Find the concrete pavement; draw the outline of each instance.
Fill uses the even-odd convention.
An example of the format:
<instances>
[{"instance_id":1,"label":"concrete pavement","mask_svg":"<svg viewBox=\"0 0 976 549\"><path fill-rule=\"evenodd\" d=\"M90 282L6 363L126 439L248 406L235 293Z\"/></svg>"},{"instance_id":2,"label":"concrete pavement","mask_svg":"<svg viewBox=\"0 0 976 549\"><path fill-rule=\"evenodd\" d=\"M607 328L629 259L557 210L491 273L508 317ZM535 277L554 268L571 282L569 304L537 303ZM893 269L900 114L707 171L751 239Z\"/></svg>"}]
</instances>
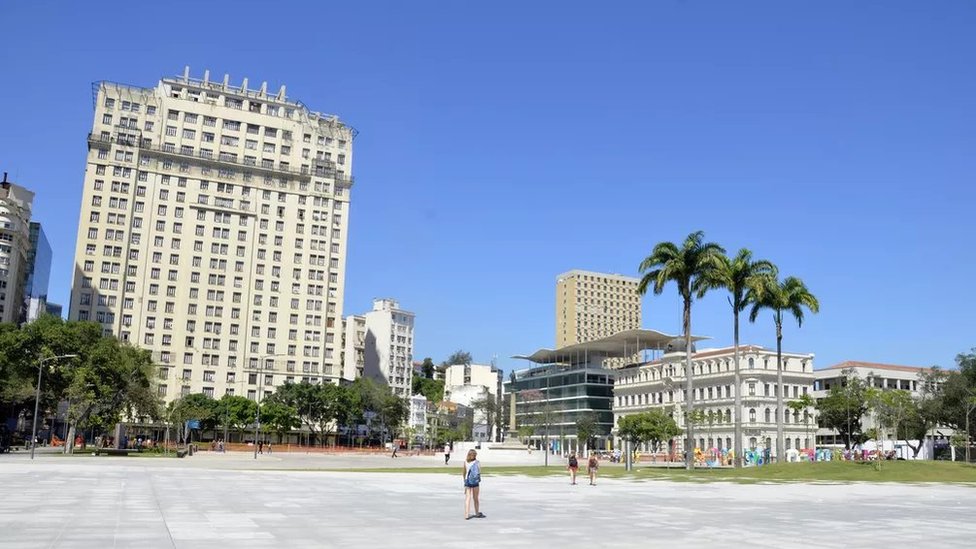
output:
<instances>
[{"instance_id":1,"label":"concrete pavement","mask_svg":"<svg viewBox=\"0 0 976 549\"><path fill-rule=\"evenodd\" d=\"M46 456L33 462L20 457L0 456L0 547L342 547L376 545L399 547L632 547L645 544L738 547L878 547L892 543L927 547L937 545L968 546L976 535L976 525L969 520L976 511L976 491L971 487L940 485L850 484L783 484L767 485L707 484L601 479L596 486L570 486L567 478L492 477L486 463L482 492L484 519L464 520L461 474L316 472L299 470L307 458L292 456L247 461L247 456L201 456L179 460L136 458L79 458ZM389 466L389 457L331 456L333 465L366 467L369 462ZM435 457L394 460L405 466Z\"/></svg>"}]
</instances>

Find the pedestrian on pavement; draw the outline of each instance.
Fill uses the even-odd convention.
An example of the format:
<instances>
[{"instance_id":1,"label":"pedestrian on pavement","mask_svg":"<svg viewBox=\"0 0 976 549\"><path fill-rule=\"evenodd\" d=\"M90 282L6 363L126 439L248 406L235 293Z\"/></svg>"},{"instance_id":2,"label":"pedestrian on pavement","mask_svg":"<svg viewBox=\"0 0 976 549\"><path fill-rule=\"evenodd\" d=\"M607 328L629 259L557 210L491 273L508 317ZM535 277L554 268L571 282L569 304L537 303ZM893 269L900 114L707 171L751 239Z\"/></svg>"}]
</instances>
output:
<instances>
[{"instance_id":1,"label":"pedestrian on pavement","mask_svg":"<svg viewBox=\"0 0 976 549\"><path fill-rule=\"evenodd\" d=\"M398 456L397 457L398 446L396 442L395 441L392 445L392 453L391 458L397 458Z\"/></svg>"},{"instance_id":2,"label":"pedestrian on pavement","mask_svg":"<svg viewBox=\"0 0 976 549\"><path fill-rule=\"evenodd\" d=\"M484 514L480 512L480 503L479 499L481 474L480 469L480 463L477 459L477 454L476 450L472 449L468 451L463 468L463 472L465 496L465 502L464 511L466 520L473 518L485 518ZM474 508L474 514L470 514L472 500Z\"/></svg>"},{"instance_id":3,"label":"pedestrian on pavement","mask_svg":"<svg viewBox=\"0 0 976 549\"><path fill-rule=\"evenodd\" d=\"M597 456L595 452L592 452L589 457L587 470L589 475L590 485L595 485L595 482L599 465L599 461Z\"/></svg>"},{"instance_id":4,"label":"pedestrian on pavement","mask_svg":"<svg viewBox=\"0 0 976 549\"><path fill-rule=\"evenodd\" d=\"M444 464L447 466L450 458L450 448L449 444L445 444L444 449L444 460L445 458Z\"/></svg>"},{"instance_id":5,"label":"pedestrian on pavement","mask_svg":"<svg viewBox=\"0 0 976 549\"><path fill-rule=\"evenodd\" d=\"M578 462L577 457L575 453L571 453L569 457L568 464L568 469L570 473L571 481L571 485L576 485L576 479L578 468Z\"/></svg>"},{"instance_id":6,"label":"pedestrian on pavement","mask_svg":"<svg viewBox=\"0 0 976 549\"><path fill-rule=\"evenodd\" d=\"M263 454L263 453L264 442L259 440L258 445L259 454Z\"/></svg>"},{"instance_id":7,"label":"pedestrian on pavement","mask_svg":"<svg viewBox=\"0 0 976 549\"><path fill-rule=\"evenodd\" d=\"M267 446L269 455L270 454L272 453L272 442L270 441L268 441Z\"/></svg>"}]
</instances>

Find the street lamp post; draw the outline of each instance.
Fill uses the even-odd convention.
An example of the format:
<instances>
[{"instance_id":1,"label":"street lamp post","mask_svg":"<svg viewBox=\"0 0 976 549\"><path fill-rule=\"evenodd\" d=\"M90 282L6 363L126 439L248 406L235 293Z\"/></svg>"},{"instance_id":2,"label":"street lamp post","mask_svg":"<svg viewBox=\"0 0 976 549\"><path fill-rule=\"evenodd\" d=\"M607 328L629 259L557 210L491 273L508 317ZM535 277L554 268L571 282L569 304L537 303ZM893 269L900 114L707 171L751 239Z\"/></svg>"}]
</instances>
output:
<instances>
[{"instance_id":1,"label":"street lamp post","mask_svg":"<svg viewBox=\"0 0 976 549\"><path fill-rule=\"evenodd\" d=\"M258 453L258 441L260 426L260 408L262 391L264 385L263 381L260 377L260 372L263 372L264 364L267 359L282 356L279 354L272 354L270 355L265 355L259 358L258 370L258 388L256 404L256 419L255 428L254 451L253 457L256 461Z\"/></svg>"},{"instance_id":2,"label":"street lamp post","mask_svg":"<svg viewBox=\"0 0 976 549\"><path fill-rule=\"evenodd\" d=\"M42 380L43 364L49 361L65 358L75 358L78 356L74 354L65 354L41 359L38 363L38 380L36 390L31 443L31 452L30 459L34 459L37 434L37 422L39 410L39 404L40 392Z\"/></svg>"},{"instance_id":3,"label":"street lamp post","mask_svg":"<svg viewBox=\"0 0 976 549\"><path fill-rule=\"evenodd\" d=\"M971 446L970 425L970 416L974 409L976 409L976 396L972 396L972 391L966 391L970 396L966 404L966 419L965 423L966 433L966 464L970 463L970 450Z\"/></svg>"}]
</instances>

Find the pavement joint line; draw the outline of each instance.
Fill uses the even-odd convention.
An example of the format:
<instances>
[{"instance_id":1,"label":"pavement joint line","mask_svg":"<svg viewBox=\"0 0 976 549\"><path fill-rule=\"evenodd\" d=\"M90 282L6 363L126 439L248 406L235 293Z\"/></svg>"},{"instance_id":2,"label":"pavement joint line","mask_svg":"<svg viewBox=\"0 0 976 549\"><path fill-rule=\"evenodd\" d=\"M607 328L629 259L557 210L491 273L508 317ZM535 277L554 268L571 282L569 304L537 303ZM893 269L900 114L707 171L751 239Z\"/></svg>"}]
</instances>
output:
<instances>
[{"instance_id":1,"label":"pavement joint line","mask_svg":"<svg viewBox=\"0 0 976 549\"><path fill-rule=\"evenodd\" d=\"M146 473L149 478L149 484L153 500L167 534L171 546L175 548L177 546L165 514L159 501L159 498L155 483L156 477L155 473L150 473L147 469Z\"/></svg>"}]
</instances>

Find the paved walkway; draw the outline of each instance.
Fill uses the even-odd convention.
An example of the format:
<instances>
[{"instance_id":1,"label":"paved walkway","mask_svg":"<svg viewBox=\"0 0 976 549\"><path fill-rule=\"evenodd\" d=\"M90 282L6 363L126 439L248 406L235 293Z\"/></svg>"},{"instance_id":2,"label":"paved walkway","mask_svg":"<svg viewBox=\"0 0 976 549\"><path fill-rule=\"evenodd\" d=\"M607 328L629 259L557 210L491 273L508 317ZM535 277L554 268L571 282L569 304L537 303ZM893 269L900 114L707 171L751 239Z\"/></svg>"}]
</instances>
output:
<instances>
[{"instance_id":1,"label":"paved walkway","mask_svg":"<svg viewBox=\"0 0 976 549\"><path fill-rule=\"evenodd\" d=\"M0 547L223 547L465 547L634 547L640 545L747 547L877 547L893 544L922 547L970 545L976 534L976 489L968 487L867 484L841 485L809 484L769 485L704 484L601 479L596 486L570 486L565 478L492 477L486 466L482 492L484 519L463 520L461 475L246 470L237 458L238 471L211 466L231 462L212 459L161 460L140 458L41 458L33 462L10 456L0 458Z\"/></svg>"}]
</instances>

